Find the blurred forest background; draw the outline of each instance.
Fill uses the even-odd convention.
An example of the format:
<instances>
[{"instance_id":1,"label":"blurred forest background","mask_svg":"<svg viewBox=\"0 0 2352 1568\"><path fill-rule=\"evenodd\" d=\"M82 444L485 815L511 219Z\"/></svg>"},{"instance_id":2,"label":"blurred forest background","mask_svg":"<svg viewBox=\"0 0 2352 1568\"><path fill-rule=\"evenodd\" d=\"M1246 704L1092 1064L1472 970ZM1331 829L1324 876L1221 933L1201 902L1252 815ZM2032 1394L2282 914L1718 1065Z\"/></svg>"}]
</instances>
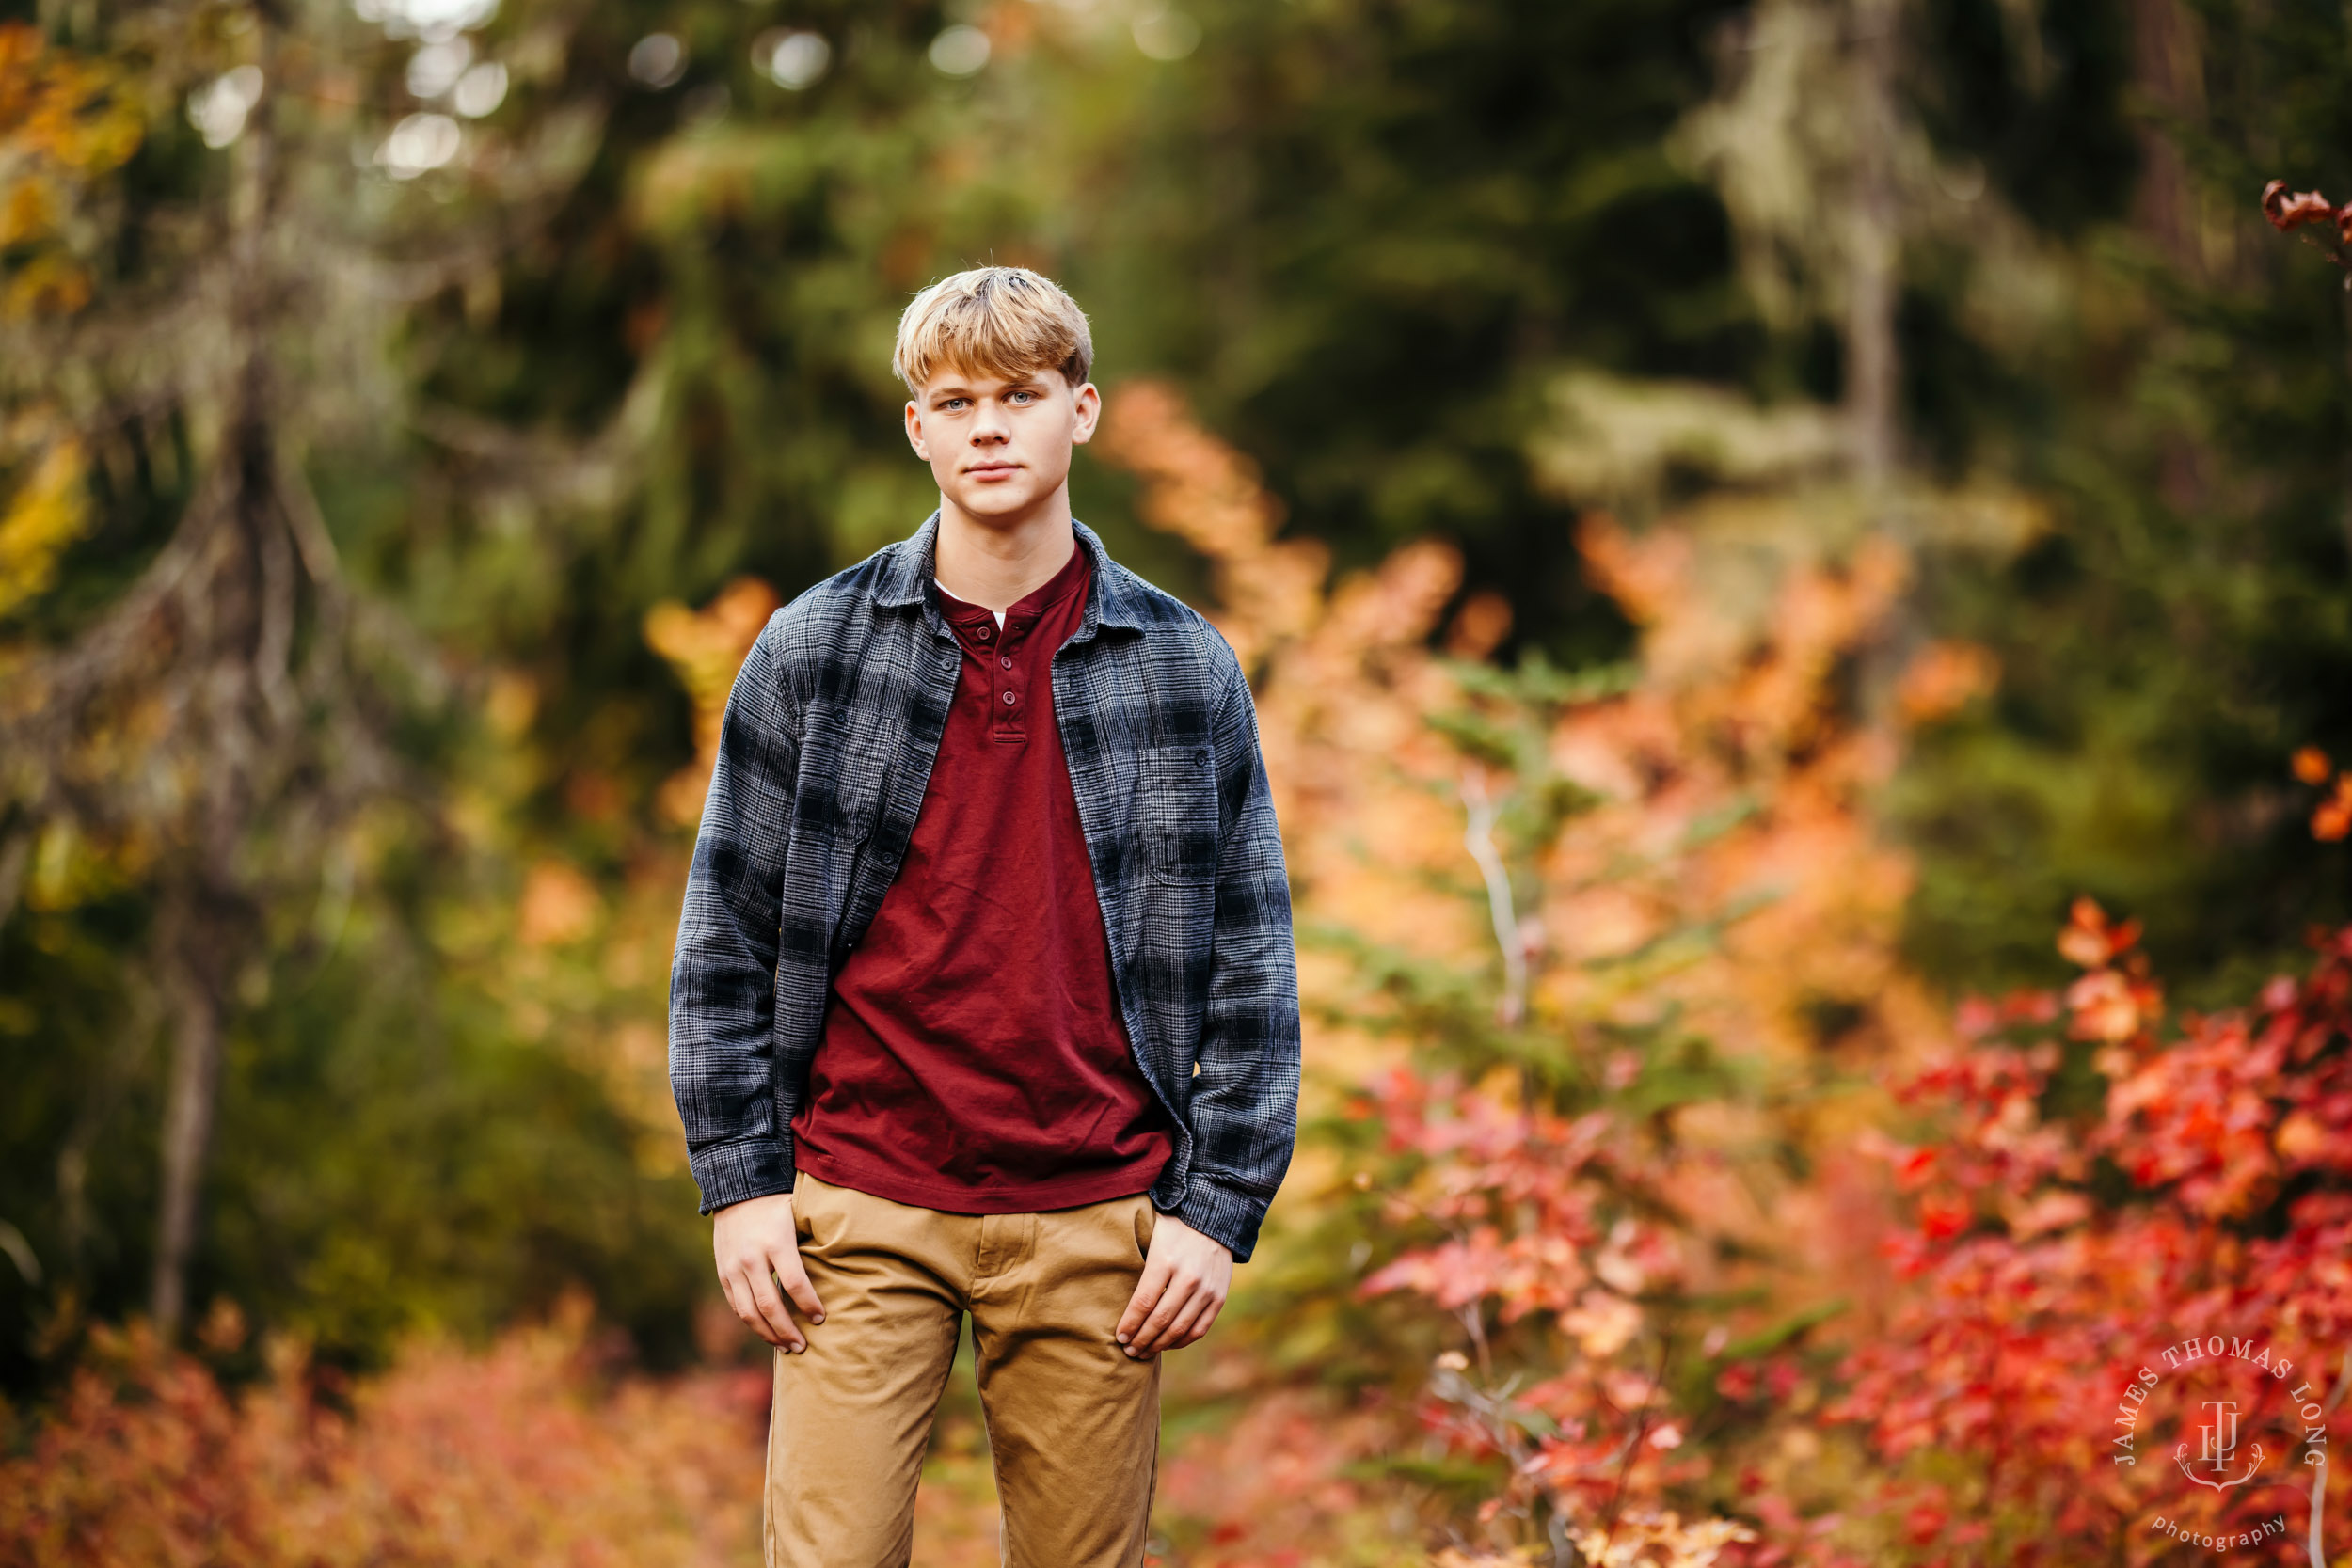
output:
<instances>
[{"instance_id":1,"label":"blurred forest background","mask_svg":"<svg viewBox=\"0 0 2352 1568\"><path fill-rule=\"evenodd\" d=\"M2312 972L2311 933L2345 919L2352 736L2352 299L2326 257L2263 226L2264 182L2352 186L2352 12L2307 0L14 0L0 8L0 1562L742 1561L754 1548L764 1374L718 1303L663 1070L668 953L719 704L769 610L917 525L935 501L901 438L888 349L904 301L939 274L990 260L1047 271L1090 310L1111 416L1075 476L1076 509L1127 562L1213 613L1251 667L1297 884L1310 1015L1308 1129L1274 1231L1216 1337L1173 1362L1159 1556L1184 1563L2153 1560L2098 1417L2138 1349L2252 1313L2331 1368L2351 1320L2342 938ZM984 1446L961 1391L937 1438L917 1561L994 1560ZM2098 1261L2164 1257L2125 1291Z\"/></svg>"}]
</instances>

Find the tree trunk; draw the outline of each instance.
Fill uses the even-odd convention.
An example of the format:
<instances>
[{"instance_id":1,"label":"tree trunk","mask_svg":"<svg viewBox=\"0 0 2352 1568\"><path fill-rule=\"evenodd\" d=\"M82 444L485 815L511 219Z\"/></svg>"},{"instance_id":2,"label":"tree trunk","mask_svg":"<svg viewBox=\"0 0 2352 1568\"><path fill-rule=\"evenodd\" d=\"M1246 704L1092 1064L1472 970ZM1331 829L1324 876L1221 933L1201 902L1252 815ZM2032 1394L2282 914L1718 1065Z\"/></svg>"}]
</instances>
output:
<instances>
[{"instance_id":1,"label":"tree trunk","mask_svg":"<svg viewBox=\"0 0 2352 1568\"><path fill-rule=\"evenodd\" d=\"M26 877L34 842L34 832L31 823L18 824L15 830L0 840L0 927L4 927L13 913Z\"/></svg>"},{"instance_id":2,"label":"tree trunk","mask_svg":"<svg viewBox=\"0 0 2352 1568\"><path fill-rule=\"evenodd\" d=\"M2176 123L2199 115L2203 103L2202 75L2193 24L2177 0L2135 0L2132 8L2134 87L2142 103L2136 131L2142 163L2135 197L2135 220L2173 264L2193 275L2201 270L2201 252L2188 168L2172 133Z\"/></svg>"},{"instance_id":3,"label":"tree trunk","mask_svg":"<svg viewBox=\"0 0 2352 1568\"><path fill-rule=\"evenodd\" d=\"M1881 494L1891 481L1898 457L1899 367L1895 330L1900 218L1891 154L1897 127L1894 96L1899 41L1898 0L1852 0L1855 51L1853 122L1857 154L1852 207L1850 215L1846 312L1845 398L1855 475L1868 493Z\"/></svg>"},{"instance_id":4,"label":"tree trunk","mask_svg":"<svg viewBox=\"0 0 2352 1568\"><path fill-rule=\"evenodd\" d=\"M2190 280L2205 280L2205 250L2190 172L2176 139L2178 128L2201 117L2204 95L2195 21L2177 0L2136 0L2132 8L2134 87L2141 105L2137 131L2142 164L2135 195L2134 219L2169 263ZM2201 511L2205 496L2205 462L2197 440L2184 429L2169 428L2160 433L2157 455L2159 494L2177 514Z\"/></svg>"},{"instance_id":5,"label":"tree trunk","mask_svg":"<svg viewBox=\"0 0 2352 1568\"><path fill-rule=\"evenodd\" d=\"M186 1315L188 1275L199 1230L201 1191L215 1119L222 1054L223 1015L215 943L209 940L195 896L183 890L170 895L158 927L157 960L171 1025L170 1076L161 1140L162 1169L151 1308L158 1333L167 1340L175 1337Z\"/></svg>"},{"instance_id":6,"label":"tree trunk","mask_svg":"<svg viewBox=\"0 0 2352 1568\"><path fill-rule=\"evenodd\" d=\"M166 881L158 925L157 964L171 1022L171 1072L163 1125L152 1311L159 1333L169 1339L187 1318L189 1275L200 1231L202 1189L216 1120L229 989L245 953L248 927L240 856L256 817L257 799L275 794L282 765L277 754L300 721L288 675L295 627L294 556L280 499L270 340L278 301L263 246L274 194L272 104L265 95L235 150L230 241L245 261L232 316L244 356L218 460L230 475L222 507L193 523L207 533L200 552L208 572L200 592L182 597L181 657L187 702L203 734L204 755L187 860ZM275 65L266 33L259 55Z\"/></svg>"}]
</instances>

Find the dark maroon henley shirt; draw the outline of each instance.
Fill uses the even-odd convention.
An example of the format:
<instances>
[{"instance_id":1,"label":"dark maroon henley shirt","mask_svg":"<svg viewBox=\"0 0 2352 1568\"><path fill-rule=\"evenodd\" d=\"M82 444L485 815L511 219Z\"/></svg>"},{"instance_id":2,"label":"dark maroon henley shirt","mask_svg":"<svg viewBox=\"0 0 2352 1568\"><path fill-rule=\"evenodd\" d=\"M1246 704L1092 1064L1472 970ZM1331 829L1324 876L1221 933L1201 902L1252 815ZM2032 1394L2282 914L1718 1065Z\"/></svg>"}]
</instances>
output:
<instances>
[{"instance_id":1,"label":"dark maroon henley shirt","mask_svg":"<svg viewBox=\"0 0 2352 1568\"><path fill-rule=\"evenodd\" d=\"M1104 927L1053 705L1050 659L1081 625L1092 571L1088 552L1077 548L1050 582L1008 610L1001 631L992 611L940 592L941 610L963 651L958 688L905 858L873 921L838 974L794 1133L800 1164L824 1180L896 1201L973 1215L1046 1211L1134 1195L1151 1186L1172 1151L1164 1117L1134 1060L1116 1000Z\"/></svg>"}]
</instances>

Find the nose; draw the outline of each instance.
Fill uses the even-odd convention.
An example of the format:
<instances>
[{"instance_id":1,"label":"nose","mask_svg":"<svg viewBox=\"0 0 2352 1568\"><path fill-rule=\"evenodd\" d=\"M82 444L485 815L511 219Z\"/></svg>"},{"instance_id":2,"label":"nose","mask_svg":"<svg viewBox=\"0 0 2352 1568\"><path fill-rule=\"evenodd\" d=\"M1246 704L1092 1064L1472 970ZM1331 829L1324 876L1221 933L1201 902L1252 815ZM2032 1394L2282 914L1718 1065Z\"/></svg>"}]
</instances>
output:
<instances>
[{"instance_id":1,"label":"nose","mask_svg":"<svg viewBox=\"0 0 2352 1568\"><path fill-rule=\"evenodd\" d=\"M1000 444L1009 439L1009 429L1004 410L993 400L978 400L978 405L970 431L970 440L976 447Z\"/></svg>"}]
</instances>

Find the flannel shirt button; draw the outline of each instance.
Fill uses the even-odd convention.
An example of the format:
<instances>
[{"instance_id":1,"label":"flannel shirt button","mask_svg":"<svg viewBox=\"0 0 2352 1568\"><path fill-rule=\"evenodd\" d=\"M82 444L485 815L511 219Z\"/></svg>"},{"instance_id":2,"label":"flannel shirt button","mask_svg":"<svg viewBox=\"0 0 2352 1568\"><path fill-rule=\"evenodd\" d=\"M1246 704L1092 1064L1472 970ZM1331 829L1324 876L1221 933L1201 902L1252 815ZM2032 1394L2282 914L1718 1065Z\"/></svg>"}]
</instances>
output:
<instances>
[{"instance_id":1,"label":"flannel shirt button","mask_svg":"<svg viewBox=\"0 0 2352 1568\"><path fill-rule=\"evenodd\" d=\"M1016 694L1010 691L1003 693L1003 702L1009 706L1017 702Z\"/></svg>"}]
</instances>

